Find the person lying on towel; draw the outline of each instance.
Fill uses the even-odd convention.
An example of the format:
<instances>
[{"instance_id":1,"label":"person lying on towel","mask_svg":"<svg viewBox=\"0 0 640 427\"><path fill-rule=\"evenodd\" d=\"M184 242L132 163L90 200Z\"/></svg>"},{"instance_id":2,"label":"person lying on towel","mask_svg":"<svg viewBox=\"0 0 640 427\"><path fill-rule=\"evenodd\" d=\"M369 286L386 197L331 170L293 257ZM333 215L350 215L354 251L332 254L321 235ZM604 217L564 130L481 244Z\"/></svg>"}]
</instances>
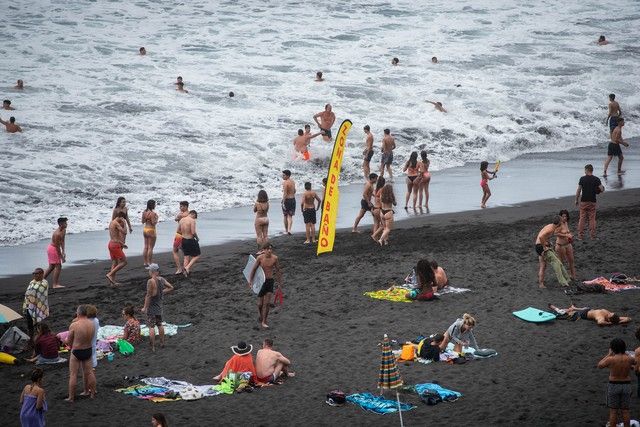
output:
<instances>
[{"instance_id":1,"label":"person lying on towel","mask_svg":"<svg viewBox=\"0 0 640 427\"><path fill-rule=\"evenodd\" d=\"M574 321L580 319L595 321L599 326L606 326L629 323L632 319L629 317L622 317L611 311L604 309L593 309L586 307L579 308L574 306L573 304L569 307L565 309L559 308L552 304L549 304L549 308L555 312L558 316L565 316L569 319Z\"/></svg>"}]
</instances>

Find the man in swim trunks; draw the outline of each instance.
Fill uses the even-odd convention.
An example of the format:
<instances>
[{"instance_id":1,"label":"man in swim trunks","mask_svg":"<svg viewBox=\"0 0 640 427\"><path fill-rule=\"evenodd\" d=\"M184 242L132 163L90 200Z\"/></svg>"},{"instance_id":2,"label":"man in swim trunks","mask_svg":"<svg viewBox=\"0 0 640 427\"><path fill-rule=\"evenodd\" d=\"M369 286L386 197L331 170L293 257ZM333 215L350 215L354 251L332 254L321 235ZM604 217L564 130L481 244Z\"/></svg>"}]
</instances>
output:
<instances>
[{"instance_id":1,"label":"man in swim trunks","mask_svg":"<svg viewBox=\"0 0 640 427\"><path fill-rule=\"evenodd\" d=\"M308 150L310 144L310 140L322 134L322 131L314 134L309 133L309 134L304 133L303 129L298 129L298 135L293 141L294 148L297 153L299 153L304 160L310 160L310 154Z\"/></svg>"},{"instance_id":2,"label":"man in swim trunks","mask_svg":"<svg viewBox=\"0 0 640 427\"><path fill-rule=\"evenodd\" d=\"M174 290L173 285L159 275L160 268L158 264L153 263L149 265L149 274L150 278L147 282L147 289L143 307L140 312L147 314L147 324L149 331L149 335L152 352L155 352L155 327L158 327L160 342L160 346L164 347L165 340L164 329L162 322L163 306L163 295Z\"/></svg>"},{"instance_id":3,"label":"man in swim trunks","mask_svg":"<svg viewBox=\"0 0 640 427\"><path fill-rule=\"evenodd\" d=\"M629 147L629 144L623 139L622 134L622 129L625 123L624 118L621 117L617 119L617 123L616 127L612 131L610 136L611 140L608 146L607 154L608 156L604 164L604 169L603 176L606 177L609 164L614 156L618 156L618 163L617 174L623 174L622 165L624 158L620 145L624 145L625 147Z\"/></svg>"},{"instance_id":4,"label":"man in swim trunks","mask_svg":"<svg viewBox=\"0 0 640 427\"><path fill-rule=\"evenodd\" d=\"M283 185L283 191L282 202L281 202L284 219L285 233L291 235L291 231L296 207L295 194L296 193L295 182L291 178L291 170L283 170L282 173Z\"/></svg>"},{"instance_id":5,"label":"man in swim trunks","mask_svg":"<svg viewBox=\"0 0 640 427\"><path fill-rule=\"evenodd\" d=\"M584 169L585 175L579 179L576 195L575 203L579 208L579 220L577 229L578 233L577 239L582 241L584 234L584 229L587 219L589 223L589 230L591 239L596 239L596 195L603 192L604 188L599 178L593 175L593 165L587 164Z\"/></svg>"},{"instance_id":6,"label":"man in swim trunks","mask_svg":"<svg viewBox=\"0 0 640 427\"><path fill-rule=\"evenodd\" d=\"M110 222L109 231L110 240L108 244L108 248L112 264L111 270L106 276L110 286L114 287L120 285L116 280L116 273L127 265L127 260L123 250L127 248L127 246L124 242L126 237L126 213L122 211L117 213L115 218Z\"/></svg>"},{"instance_id":7,"label":"man in swim trunks","mask_svg":"<svg viewBox=\"0 0 640 427\"><path fill-rule=\"evenodd\" d=\"M176 270L175 274L182 274L183 271L181 262L179 252L181 248L182 240L182 236L180 233L180 228L178 224L178 226L174 238L172 249L172 253L175 265L176 265ZM189 201L181 201L179 205L179 211L174 220L178 223L183 218L189 215Z\"/></svg>"},{"instance_id":8,"label":"man in swim trunks","mask_svg":"<svg viewBox=\"0 0 640 427\"><path fill-rule=\"evenodd\" d=\"M94 398L96 389L96 382L95 373L92 366L92 341L95 330L94 322L87 318L86 305L81 305L77 308L76 317L71 323L66 343L71 349L71 354L69 358L69 373L68 396L65 400L70 402L74 402L78 370L82 369L83 379L85 384L84 389L90 391L90 397Z\"/></svg>"},{"instance_id":9,"label":"man in swim trunks","mask_svg":"<svg viewBox=\"0 0 640 427\"><path fill-rule=\"evenodd\" d=\"M553 219L552 223L547 225L541 229L536 238L535 245L535 250L539 259L539 266L538 279L540 288L546 288L544 281L544 275L547 264L551 265L561 286L569 286L570 277L565 268L553 249L550 240L556 231L560 229L561 225L561 218L556 215Z\"/></svg>"},{"instance_id":10,"label":"man in swim trunks","mask_svg":"<svg viewBox=\"0 0 640 427\"><path fill-rule=\"evenodd\" d=\"M622 116L621 108L619 104L615 99L615 94L611 93L613 94L609 94L608 113L605 123L609 124L610 134L617 126L618 119Z\"/></svg>"},{"instance_id":11,"label":"man in swim trunks","mask_svg":"<svg viewBox=\"0 0 640 427\"><path fill-rule=\"evenodd\" d=\"M572 304L569 308L560 308L552 304L549 304L549 308L559 315L564 316L566 315L568 319L575 321L579 319L595 321L598 326L608 326L620 324L626 324L633 320L629 317L620 316L615 313L605 309L592 309L588 307L577 307Z\"/></svg>"},{"instance_id":12,"label":"man in swim trunks","mask_svg":"<svg viewBox=\"0 0 640 427\"><path fill-rule=\"evenodd\" d=\"M188 215L180 220L178 225L179 231L182 237L182 248L184 255L183 274L186 278L190 273L192 268L202 254L199 245L199 240L196 229L197 212L195 210L191 210Z\"/></svg>"},{"instance_id":13,"label":"man in swim trunks","mask_svg":"<svg viewBox=\"0 0 640 427\"><path fill-rule=\"evenodd\" d=\"M277 256L272 253L273 246L269 243L262 244L262 253L258 256L249 276L248 283L250 290L258 267L262 267L265 275L265 281L258 294L258 300L259 322L263 328L268 328L267 319L269 312L269 305L274 289L274 275L276 275L279 289L282 285L282 270Z\"/></svg>"},{"instance_id":14,"label":"man in swim trunks","mask_svg":"<svg viewBox=\"0 0 640 427\"><path fill-rule=\"evenodd\" d=\"M374 186L378 178L378 175L374 173L370 173L367 181L365 184L361 201L361 207L357 216L355 220L354 225L352 229L352 233L358 233L357 227L360 221L364 216L367 212L371 212L373 217L373 204L371 200L374 190Z\"/></svg>"},{"instance_id":15,"label":"man in swim trunks","mask_svg":"<svg viewBox=\"0 0 640 427\"><path fill-rule=\"evenodd\" d=\"M332 140L331 126L332 127L336 119L335 115L332 111L332 107L329 103L325 105L325 110L314 115L313 118L316 123L323 132L323 140L328 141ZM317 119L320 118L320 121Z\"/></svg>"},{"instance_id":16,"label":"man in swim trunks","mask_svg":"<svg viewBox=\"0 0 640 427\"><path fill-rule=\"evenodd\" d=\"M44 275L45 280L53 272L53 288L63 288L64 286L60 284L60 277L62 265L66 260L65 247L65 241L67 225L67 218L61 217L57 219L58 228L53 232L51 242L47 248L47 256L49 265Z\"/></svg>"},{"instance_id":17,"label":"man in swim trunks","mask_svg":"<svg viewBox=\"0 0 640 427\"><path fill-rule=\"evenodd\" d=\"M618 411L622 411L623 425L626 427L630 426L630 404L632 392L630 372L634 369L636 362L633 357L626 354L626 343L621 338L614 338L610 344L610 349L607 355L598 362L598 369L609 368L609 375L606 398L606 403L609 409L609 421L607 425L612 426L618 426Z\"/></svg>"},{"instance_id":18,"label":"man in swim trunks","mask_svg":"<svg viewBox=\"0 0 640 427\"><path fill-rule=\"evenodd\" d=\"M370 172L370 162L373 156L374 152L373 147L374 139L373 135L370 131L370 126L365 124L364 128L365 138L365 147L363 153L363 171L365 179L369 178Z\"/></svg>"},{"instance_id":19,"label":"man in swim trunks","mask_svg":"<svg viewBox=\"0 0 640 427\"><path fill-rule=\"evenodd\" d=\"M303 218L305 225L306 239L304 244L316 243L316 237L315 225L317 220L316 216L316 212L321 206L321 200L315 191L312 191L310 182L306 182L304 185L305 191L302 197L301 209L303 214ZM316 208L316 200L318 204Z\"/></svg>"},{"instance_id":20,"label":"man in swim trunks","mask_svg":"<svg viewBox=\"0 0 640 427\"><path fill-rule=\"evenodd\" d=\"M6 132L11 133L23 132L20 126L15 123L15 117L11 116L8 122L3 120L0 116L0 124L4 125L6 130Z\"/></svg>"},{"instance_id":21,"label":"man in swim trunks","mask_svg":"<svg viewBox=\"0 0 640 427\"><path fill-rule=\"evenodd\" d=\"M3 100L3 105L2 109L5 110L15 110L15 108L11 107L11 101L9 100Z\"/></svg>"},{"instance_id":22,"label":"man in swim trunks","mask_svg":"<svg viewBox=\"0 0 640 427\"><path fill-rule=\"evenodd\" d=\"M293 377L295 373L287 371L291 364L290 360L285 357L279 352L273 350L273 341L267 337L263 342L263 348L257 351L255 365L258 381L264 383L279 383L281 377Z\"/></svg>"},{"instance_id":23,"label":"man in swim trunks","mask_svg":"<svg viewBox=\"0 0 640 427\"><path fill-rule=\"evenodd\" d=\"M394 137L390 135L390 129L386 128L388 129L384 129L384 136L382 142L382 146L381 151L382 151L380 176L384 178L384 171L386 166L389 175L389 182L393 182L393 176L392 172L391 167L393 160L393 150L396 148L395 139Z\"/></svg>"}]
</instances>

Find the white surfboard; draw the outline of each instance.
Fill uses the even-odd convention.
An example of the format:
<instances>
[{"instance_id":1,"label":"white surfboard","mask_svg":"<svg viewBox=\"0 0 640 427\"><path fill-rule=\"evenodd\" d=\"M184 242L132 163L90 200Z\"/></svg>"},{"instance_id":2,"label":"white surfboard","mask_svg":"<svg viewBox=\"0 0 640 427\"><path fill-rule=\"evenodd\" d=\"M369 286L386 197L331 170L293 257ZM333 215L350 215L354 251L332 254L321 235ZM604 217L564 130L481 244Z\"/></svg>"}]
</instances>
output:
<instances>
[{"instance_id":1,"label":"white surfboard","mask_svg":"<svg viewBox=\"0 0 640 427\"><path fill-rule=\"evenodd\" d=\"M260 291L265 281L265 275L264 271L262 267L258 267L254 275L254 279L252 285L253 292L257 295ZM250 275L253 268L256 262L256 258L252 255L249 255L249 257L245 267L243 271L243 274L246 280L249 281Z\"/></svg>"}]
</instances>

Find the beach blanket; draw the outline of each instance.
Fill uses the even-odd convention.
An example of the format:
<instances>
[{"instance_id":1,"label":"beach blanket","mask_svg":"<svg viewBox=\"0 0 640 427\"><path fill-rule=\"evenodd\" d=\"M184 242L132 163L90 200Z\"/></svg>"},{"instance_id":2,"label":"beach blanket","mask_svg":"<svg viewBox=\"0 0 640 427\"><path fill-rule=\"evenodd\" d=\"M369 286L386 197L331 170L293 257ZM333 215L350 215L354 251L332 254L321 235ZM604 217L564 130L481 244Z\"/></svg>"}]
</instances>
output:
<instances>
[{"instance_id":1,"label":"beach blanket","mask_svg":"<svg viewBox=\"0 0 640 427\"><path fill-rule=\"evenodd\" d=\"M100 327L98 334L98 340L103 340L111 342L117 341L117 338L121 338L124 334L124 327L115 325L105 325ZM172 336L177 334L180 328L185 328L191 326L191 324L177 325L163 322L164 330L166 336ZM141 336L149 336L149 330L147 325L141 325ZM156 334L158 334L157 326L156 328L155 326Z\"/></svg>"},{"instance_id":2,"label":"beach blanket","mask_svg":"<svg viewBox=\"0 0 640 427\"><path fill-rule=\"evenodd\" d=\"M194 385L185 381L173 380L162 377L154 377L152 378L144 378L140 380L144 383L135 385L125 388L115 390L117 391L141 399L156 402L161 402L181 400L195 400L207 397L215 396L223 392L217 390L215 385Z\"/></svg>"},{"instance_id":3,"label":"beach blanket","mask_svg":"<svg viewBox=\"0 0 640 427\"><path fill-rule=\"evenodd\" d=\"M168 388L162 387L152 386L144 384L138 384L125 388L117 389L115 391L141 399L157 402L180 400L180 397L178 393L172 392Z\"/></svg>"},{"instance_id":4,"label":"beach blanket","mask_svg":"<svg viewBox=\"0 0 640 427\"><path fill-rule=\"evenodd\" d=\"M396 302L404 302L409 303L414 302L407 298L406 295L408 291L407 289L400 287L393 287L395 288L368 292L364 293L364 295L374 299L382 300L386 300Z\"/></svg>"},{"instance_id":5,"label":"beach blanket","mask_svg":"<svg viewBox=\"0 0 640 427\"><path fill-rule=\"evenodd\" d=\"M424 383L422 384L417 384L409 388L419 395L422 395L425 391L437 393L443 401L447 401L451 402L459 399L463 395L456 391L450 390L443 387L438 384L432 383Z\"/></svg>"},{"instance_id":6,"label":"beach blanket","mask_svg":"<svg viewBox=\"0 0 640 427\"><path fill-rule=\"evenodd\" d=\"M604 277L598 277L589 281L583 281L584 284L589 285L598 284L603 286L607 292L617 292L629 290L640 289L640 287L635 285L629 284L617 284L612 282Z\"/></svg>"},{"instance_id":7,"label":"beach blanket","mask_svg":"<svg viewBox=\"0 0 640 427\"><path fill-rule=\"evenodd\" d=\"M398 401L386 399L382 396L378 395L374 395L371 393L366 392L364 393L357 393L346 396L346 400L361 407L362 409L379 414L384 414L393 413L398 411ZM402 411L407 411L415 408L415 406L407 403L401 403L400 406Z\"/></svg>"},{"instance_id":8,"label":"beach blanket","mask_svg":"<svg viewBox=\"0 0 640 427\"><path fill-rule=\"evenodd\" d=\"M440 354L440 362L448 362L459 357L460 357L458 353L454 352L454 347L453 343L449 343L445 351ZM486 355L480 354L476 354L477 349L470 347L463 347L463 353L472 357L475 359L484 359L494 357L498 355L497 352ZM430 359L418 358L414 359L420 363L425 364L429 364L434 362Z\"/></svg>"}]
</instances>

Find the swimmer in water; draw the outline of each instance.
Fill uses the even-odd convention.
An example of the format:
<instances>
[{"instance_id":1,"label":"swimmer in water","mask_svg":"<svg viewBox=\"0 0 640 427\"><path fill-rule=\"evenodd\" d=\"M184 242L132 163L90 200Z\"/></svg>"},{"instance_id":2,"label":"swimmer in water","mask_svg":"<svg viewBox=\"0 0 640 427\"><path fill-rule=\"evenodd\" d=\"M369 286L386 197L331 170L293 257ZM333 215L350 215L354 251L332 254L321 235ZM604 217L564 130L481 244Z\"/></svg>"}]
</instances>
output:
<instances>
[{"instance_id":1,"label":"swimmer in water","mask_svg":"<svg viewBox=\"0 0 640 427\"><path fill-rule=\"evenodd\" d=\"M177 89L176 90L183 93L189 93L188 90L184 89L184 83L180 81L181 82L176 83L177 87Z\"/></svg>"},{"instance_id":2,"label":"swimmer in water","mask_svg":"<svg viewBox=\"0 0 640 427\"><path fill-rule=\"evenodd\" d=\"M19 79L16 84L15 88L18 89L24 89L24 84L23 80Z\"/></svg>"},{"instance_id":3,"label":"swimmer in water","mask_svg":"<svg viewBox=\"0 0 640 427\"><path fill-rule=\"evenodd\" d=\"M427 100L426 102L430 103L430 104L434 105L435 109L439 111L440 112L447 113L447 110L444 108L442 103L438 101L439 102L435 102Z\"/></svg>"},{"instance_id":4,"label":"swimmer in water","mask_svg":"<svg viewBox=\"0 0 640 427\"><path fill-rule=\"evenodd\" d=\"M434 55L431 59L432 63L437 64L438 62L438 58L435 56Z\"/></svg>"},{"instance_id":5,"label":"swimmer in water","mask_svg":"<svg viewBox=\"0 0 640 427\"><path fill-rule=\"evenodd\" d=\"M6 130L6 132L11 133L22 132L22 130L20 126L16 124L15 123L15 117L11 116L8 122L3 120L0 116L0 124L4 125Z\"/></svg>"},{"instance_id":6,"label":"swimmer in water","mask_svg":"<svg viewBox=\"0 0 640 427\"><path fill-rule=\"evenodd\" d=\"M140 47L139 50L139 54L143 56L147 54L145 47Z\"/></svg>"},{"instance_id":7,"label":"swimmer in water","mask_svg":"<svg viewBox=\"0 0 640 427\"><path fill-rule=\"evenodd\" d=\"M310 160L310 154L308 150L310 144L310 140L322 134L322 131L314 134L308 133L307 135L302 129L298 129L298 136L293 140L293 144L296 152L301 154L302 158L305 160Z\"/></svg>"},{"instance_id":8,"label":"swimmer in water","mask_svg":"<svg viewBox=\"0 0 640 427\"><path fill-rule=\"evenodd\" d=\"M392 65L395 66L399 65L399 59L396 57L394 57L391 62Z\"/></svg>"},{"instance_id":9,"label":"swimmer in water","mask_svg":"<svg viewBox=\"0 0 640 427\"><path fill-rule=\"evenodd\" d=\"M317 71L315 80L316 82L320 82L324 81L323 74L321 71Z\"/></svg>"},{"instance_id":10,"label":"swimmer in water","mask_svg":"<svg viewBox=\"0 0 640 427\"><path fill-rule=\"evenodd\" d=\"M228 95L230 98L233 98L235 95L233 91L230 91Z\"/></svg>"},{"instance_id":11,"label":"swimmer in water","mask_svg":"<svg viewBox=\"0 0 640 427\"><path fill-rule=\"evenodd\" d=\"M15 108L11 107L11 101L9 100L3 100L3 105L2 109L10 111L11 110L15 110Z\"/></svg>"},{"instance_id":12,"label":"swimmer in water","mask_svg":"<svg viewBox=\"0 0 640 427\"><path fill-rule=\"evenodd\" d=\"M610 43L606 40L606 39L604 35L601 35L598 40L597 43L599 45L606 45Z\"/></svg>"},{"instance_id":13,"label":"swimmer in water","mask_svg":"<svg viewBox=\"0 0 640 427\"><path fill-rule=\"evenodd\" d=\"M178 85L182 83L183 83L183 77L181 76L177 76L176 82L173 84Z\"/></svg>"}]
</instances>

